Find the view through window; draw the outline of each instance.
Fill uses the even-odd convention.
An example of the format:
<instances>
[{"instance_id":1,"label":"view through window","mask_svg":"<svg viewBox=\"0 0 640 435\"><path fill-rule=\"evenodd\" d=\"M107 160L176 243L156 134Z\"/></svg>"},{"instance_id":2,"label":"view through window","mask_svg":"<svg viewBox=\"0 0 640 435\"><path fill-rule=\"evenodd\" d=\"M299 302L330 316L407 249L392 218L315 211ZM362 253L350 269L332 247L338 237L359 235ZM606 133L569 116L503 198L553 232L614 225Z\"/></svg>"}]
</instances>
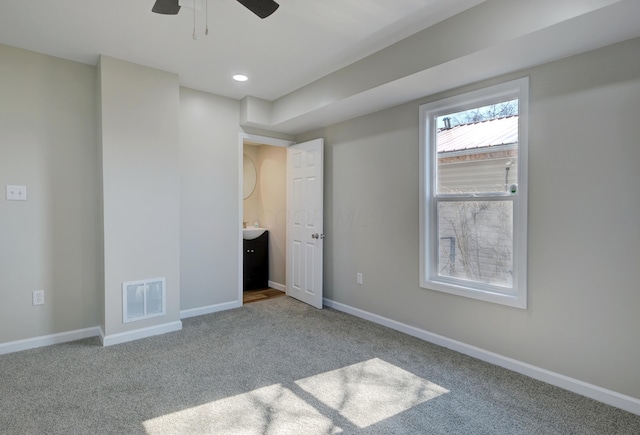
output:
<instances>
[{"instance_id":1,"label":"view through window","mask_svg":"<svg viewBox=\"0 0 640 435\"><path fill-rule=\"evenodd\" d=\"M437 194L471 197L473 201L439 201L437 210L439 250L438 255L438 273L442 275L510 287L512 282L513 232L513 211L511 198L495 200L493 193L509 193L511 186L517 186L518 122L518 100L512 100L480 108L439 116L436 120L437 124L436 145L437 158L436 179ZM486 200L474 200L487 196Z\"/></svg>"}]
</instances>

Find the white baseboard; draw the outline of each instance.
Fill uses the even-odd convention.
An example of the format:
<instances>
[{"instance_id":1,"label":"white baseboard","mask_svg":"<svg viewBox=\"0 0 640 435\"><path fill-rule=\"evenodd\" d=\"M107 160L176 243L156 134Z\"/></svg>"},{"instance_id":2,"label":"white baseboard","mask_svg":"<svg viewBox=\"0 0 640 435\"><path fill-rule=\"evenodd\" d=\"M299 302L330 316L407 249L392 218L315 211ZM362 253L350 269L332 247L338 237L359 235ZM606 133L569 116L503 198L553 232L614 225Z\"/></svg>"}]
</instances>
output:
<instances>
[{"instance_id":1,"label":"white baseboard","mask_svg":"<svg viewBox=\"0 0 640 435\"><path fill-rule=\"evenodd\" d=\"M105 336L101 330L100 332L100 338L104 347L136 340L166 333L178 331L182 329L182 321L172 321L174 322L165 323L160 325L148 327L120 333L112 334Z\"/></svg>"},{"instance_id":2,"label":"white baseboard","mask_svg":"<svg viewBox=\"0 0 640 435\"><path fill-rule=\"evenodd\" d=\"M182 329L182 323L179 321L153 327L145 328L123 333L113 334L106 337L100 326L91 327L83 329L36 337L4 343L0 343L0 355L56 344L68 342L91 337L99 337L104 347L108 346L171 332L177 331ZM208 306L180 311L180 317L182 319L237 308L243 306L239 301L232 302Z\"/></svg>"},{"instance_id":3,"label":"white baseboard","mask_svg":"<svg viewBox=\"0 0 640 435\"><path fill-rule=\"evenodd\" d=\"M286 293L286 286L282 284L271 281L268 281L268 285L269 287Z\"/></svg>"},{"instance_id":4,"label":"white baseboard","mask_svg":"<svg viewBox=\"0 0 640 435\"><path fill-rule=\"evenodd\" d=\"M204 315L227 310L241 307L242 303L239 301L233 301L231 302L223 303L191 309L183 310L180 313L180 318L183 319L197 316Z\"/></svg>"},{"instance_id":5,"label":"white baseboard","mask_svg":"<svg viewBox=\"0 0 640 435\"><path fill-rule=\"evenodd\" d=\"M42 336L9 342L0 344L0 355L5 354L57 344L98 336L100 335L100 327L92 327L83 329Z\"/></svg>"},{"instance_id":6,"label":"white baseboard","mask_svg":"<svg viewBox=\"0 0 640 435\"><path fill-rule=\"evenodd\" d=\"M359 317L435 344L510 370L598 401L624 410L635 414L640 415L640 399L629 396L538 367L442 336L415 327L328 299L323 300L325 306Z\"/></svg>"}]
</instances>

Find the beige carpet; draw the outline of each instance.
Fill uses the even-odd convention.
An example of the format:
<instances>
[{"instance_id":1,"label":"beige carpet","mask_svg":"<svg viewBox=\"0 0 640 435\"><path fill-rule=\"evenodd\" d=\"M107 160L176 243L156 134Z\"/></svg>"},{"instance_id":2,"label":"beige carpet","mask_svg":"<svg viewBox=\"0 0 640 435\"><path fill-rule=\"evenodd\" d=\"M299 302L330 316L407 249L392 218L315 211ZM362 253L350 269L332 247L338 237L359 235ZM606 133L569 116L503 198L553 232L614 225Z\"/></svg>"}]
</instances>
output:
<instances>
[{"instance_id":1,"label":"beige carpet","mask_svg":"<svg viewBox=\"0 0 640 435\"><path fill-rule=\"evenodd\" d=\"M640 417L331 309L318 310L287 297L278 297L232 310L184 320L183 331L103 348L95 338L0 356L0 434L304 434L581 434L640 434Z\"/></svg>"}]
</instances>

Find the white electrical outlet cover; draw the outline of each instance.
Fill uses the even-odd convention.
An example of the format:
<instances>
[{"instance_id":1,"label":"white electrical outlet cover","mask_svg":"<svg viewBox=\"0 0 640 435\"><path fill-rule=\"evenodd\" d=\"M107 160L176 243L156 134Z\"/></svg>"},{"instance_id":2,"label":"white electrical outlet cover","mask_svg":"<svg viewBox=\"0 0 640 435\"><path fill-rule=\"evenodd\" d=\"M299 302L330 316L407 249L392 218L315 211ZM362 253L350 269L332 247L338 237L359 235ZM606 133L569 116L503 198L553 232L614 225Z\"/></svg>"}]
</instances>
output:
<instances>
[{"instance_id":1,"label":"white electrical outlet cover","mask_svg":"<svg viewBox=\"0 0 640 435\"><path fill-rule=\"evenodd\" d=\"M37 305L44 305L44 290L41 290L37 291L33 291L32 294L32 302L34 306Z\"/></svg>"}]
</instances>

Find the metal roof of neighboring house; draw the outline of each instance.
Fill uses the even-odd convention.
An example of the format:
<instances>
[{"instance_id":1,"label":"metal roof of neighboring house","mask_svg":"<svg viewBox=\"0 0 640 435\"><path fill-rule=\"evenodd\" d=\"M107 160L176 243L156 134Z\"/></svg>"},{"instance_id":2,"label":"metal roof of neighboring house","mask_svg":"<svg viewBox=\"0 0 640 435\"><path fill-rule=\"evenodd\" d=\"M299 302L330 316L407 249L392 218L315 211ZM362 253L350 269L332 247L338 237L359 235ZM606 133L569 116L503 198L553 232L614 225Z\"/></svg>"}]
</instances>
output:
<instances>
[{"instance_id":1,"label":"metal roof of neighboring house","mask_svg":"<svg viewBox=\"0 0 640 435\"><path fill-rule=\"evenodd\" d=\"M440 129L437 134L437 149L438 153L459 151L500 145L504 145L517 143L518 139L518 116L511 116L467 124L463 124L447 129Z\"/></svg>"}]
</instances>

